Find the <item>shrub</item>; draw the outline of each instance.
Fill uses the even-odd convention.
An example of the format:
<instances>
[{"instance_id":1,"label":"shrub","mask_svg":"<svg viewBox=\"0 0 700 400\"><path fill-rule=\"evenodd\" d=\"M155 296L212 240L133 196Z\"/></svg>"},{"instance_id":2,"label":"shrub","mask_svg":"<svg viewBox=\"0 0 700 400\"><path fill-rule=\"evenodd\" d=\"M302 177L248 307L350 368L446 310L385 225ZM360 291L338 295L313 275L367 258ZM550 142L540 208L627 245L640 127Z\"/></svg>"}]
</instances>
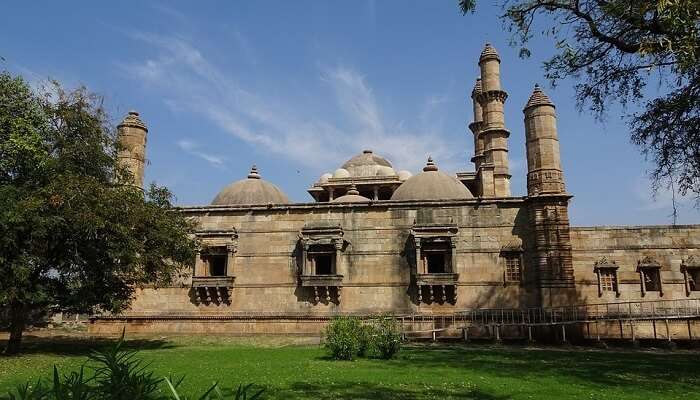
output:
<instances>
[{"instance_id":1,"label":"shrub","mask_svg":"<svg viewBox=\"0 0 700 400\"><path fill-rule=\"evenodd\" d=\"M369 324L360 324L358 332L358 340L359 344L358 353L357 353L359 357L364 357L370 355L374 350L374 340L375 330L373 325Z\"/></svg>"},{"instance_id":2,"label":"shrub","mask_svg":"<svg viewBox=\"0 0 700 400\"><path fill-rule=\"evenodd\" d=\"M372 338L373 346L376 350L379 356L384 359L391 359L398 353L401 347L401 329L396 319L391 316L383 316L376 320L373 326L373 333Z\"/></svg>"},{"instance_id":3,"label":"shrub","mask_svg":"<svg viewBox=\"0 0 700 400\"><path fill-rule=\"evenodd\" d=\"M328 326L325 331L325 339L324 343L326 348L330 351L332 358L339 360L352 360L355 356L359 354L361 347L362 326L360 322L357 318L349 317L335 317Z\"/></svg>"}]
</instances>

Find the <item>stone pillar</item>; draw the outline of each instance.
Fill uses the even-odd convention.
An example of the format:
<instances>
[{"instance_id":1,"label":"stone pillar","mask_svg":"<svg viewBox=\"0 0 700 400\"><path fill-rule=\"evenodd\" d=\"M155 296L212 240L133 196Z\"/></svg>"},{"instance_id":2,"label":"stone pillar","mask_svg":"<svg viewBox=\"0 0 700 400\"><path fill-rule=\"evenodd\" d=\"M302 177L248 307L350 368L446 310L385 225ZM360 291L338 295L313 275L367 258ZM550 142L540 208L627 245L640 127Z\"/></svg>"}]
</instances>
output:
<instances>
[{"instance_id":1,"label":"stone pillar","mask_svg":"<svg viewBox=\"0 0 700 400\"><path fill-rule=\"evenodd\" d=\"M482 109L482 125L479 136L483 138L483 156L482 165L493 165L493 177L494 197L510 197L510 179L508 157L508 138L510 134L505 126L503 106L507 98L507 93L501 89L500 78L500 57L494 48L487 43L480 57L479 63L481 72L481 93L475 95ZM487 197L485 193L482 197Z\"/></svg>"},{"instance_id":2,"label":"stone pillar","mask_svg":"<svg viewBox=\"0 0 700 400\"><path fill-rule=\"evenodd\" d=\"M576 303L568 211L568 203L572 196L566 193L561 168L554 103L536 86L524 110L525 120L527 161L528 165L528 199L530 224L533 229L534 242L533 257L542 306L548 307Z\"/></svg>"},{"instance_id":3,"label":"stone pillar","mask_svg":"<svg viewBox=\"0 0 700 400\"><path fill-rule=\"evenodd\" d=\"M237 251L237 247L235 243L228 243L226 246L227 255L226 276L236 276L235 269L235 254Z\"/></svg>"},{"instance_id":4,"label":"stone pillar","mask_svg":"<svg viewBox=\"0 0 700 400\"><path fill-rule=\"evenodd\" d=\"M529 196L553 193L566 193L560 159L560 152L556 121L555 106L537 84L524 110L525 118L526 146L528 172L527 177L527 188Z\"/></svg>"},{"instance_id":5,"label":"stone pillar","mask_svg":"<svg viewBox=\"0 0 700 400\"><path fill-rule=\"evenodd\" d=\"M120 148L118 152L118 158L119 164L125 168L131 175L131 181L127 183L143 189L145 165L145 154L148 130L146 126L140 118L138 112L131 110L128 114L117 127L118 133L118 141Z\"/></svg>"},{"instance_id":6,"label":"stone pillar","mask_svg":"<svg viewBox=\"0 0 700 400\"><path fill-rule=\"evenodd\" d=\"M335 268L334 275L345 275L342 255L343 241L342 239L334 241L335 257Z\"/></svg>"},{"instance_id":7,"label":"stone pillar","mask_svg":"<svg viewBox=\"0 0 700 400\"><path fill-rule=\"evenodd\" d=\"M468 125L473 135L474 143L474 154L471 160L475 166L475 170L478 174L483 158L484 145L483 136L480 135L483 125L483 111L481 106L477 99L478 95L482 92L481 78L478 78L472 91L471 95L473 110L473 122Z\"/></svg>"}]
</instances>

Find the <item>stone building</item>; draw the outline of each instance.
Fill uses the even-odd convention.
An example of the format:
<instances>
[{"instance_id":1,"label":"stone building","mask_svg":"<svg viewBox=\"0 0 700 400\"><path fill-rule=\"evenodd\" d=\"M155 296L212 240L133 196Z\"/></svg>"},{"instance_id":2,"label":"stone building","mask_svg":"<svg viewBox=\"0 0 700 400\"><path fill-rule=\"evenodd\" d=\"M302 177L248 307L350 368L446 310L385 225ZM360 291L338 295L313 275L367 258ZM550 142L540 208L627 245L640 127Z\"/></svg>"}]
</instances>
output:
<instances>
[{"instance_id":1,"label":"stone building","mask_svg":"<svg viewBox=\"0 0 700 400\"><path fill-rule=\"evenodd\" d=\"M500 82L500 57L488 43L479 58L480 76L472 90L473 122L468 125L474 140L473 171L449 175L440 170L438 160L429 159L421 172L395 171L390 161L366 149L331 173L324 174L308 190L314 202L292 203L278 187L264 179L254 165L247 177L224 188L209 205L183 207L179 210L198 221L201 248L193 271L171 287L140 288L129 311L122 315L97 317L91 325L92 332L116 332L126 325L129 330L165 332L317 334L330 316L341 314L368 315L387 312L399 315L449 315L461 310L547 307L640 300L700 298L700 226L571 227L567 211L572 195L567 192L561 164L555 105L537 85L523 106L527 161L527 196L512 196L508 158L510 133L504 122L504 104L508 97ZM147 128L133 111L118 125L125 150L121 156L138 184L142 185Z\"/></svg>"}]
</instances>

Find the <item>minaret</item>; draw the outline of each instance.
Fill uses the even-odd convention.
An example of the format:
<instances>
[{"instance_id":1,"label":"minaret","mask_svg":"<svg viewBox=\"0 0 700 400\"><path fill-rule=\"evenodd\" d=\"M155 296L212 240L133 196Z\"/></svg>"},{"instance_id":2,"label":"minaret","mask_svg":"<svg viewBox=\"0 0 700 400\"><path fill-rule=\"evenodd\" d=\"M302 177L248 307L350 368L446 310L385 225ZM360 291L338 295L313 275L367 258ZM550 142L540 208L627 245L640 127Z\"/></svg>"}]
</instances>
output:
<instances>
[{"instance_id":1,"label":"minaret","mask_svg":"<svg viewBox=\"0 0 700 400\"><path fill-rule=\"evenodd\" d=\"M478 95L482 93L481 78L477 78L476 82L472 91L471 95L473 110L473 122L469 124L469 128L473 134L474 140L474 155L471 159L475 166L475 170L478 177L484 155L483 156L484 145L483 138L480 134L483 127L483 113L482 108L477 99ZM478 196L482 196L482 193L473 193ZM477 189L481 189L480 184Z\"/></svg>"},{"instance_id":2,"label":"minaret","mask_svg":"<svg viewBox=\"0 0 700 400\"><path fill-rule=\"evenodd\" d=\"M527 182L530 226L533 230L533 248L534 278L538 284L541 306L550 307L573 304L577 301L575 292L568 206L571 196L566 192L562 172L556 124L555 106L537 84L523 111L525 116L526 148L528 169Z\"/></svg>"},{"instance_id":3,"label":"minaret","mask_svg":"<svg viewBox=\"0 0 700 400\"><path fill-rule=\"evenodd\" d=\"M527 183L528 196L534 196L542 194L565 193L565 188L560 159L559 141L557 133L555 107L549 98L541 89L539 85L535 85L533 93L524 109L525 121L527 164L528 168Z\"/></svg>"},{"instance_id":4,"label":"minaret","mask_svg":"<svg viewBox=\"0 0 700 400\"><path fill-rule=\"evenodd\" d=\"M482 109L482 129L479 136L483 138L483 150L484 158L481 164L493 167L493 195L490 196L489 190L488 174L483 174L485 179L482 179L483 197L505 197L510 196L510 179L508 157L508 144L507 140L510 134L505 126L503 106L507 98L507 93L501 89L500 78L500 58L494 47L487 43L481 54L479 62L481 74L481 93L477 95L477 99Z\"/></svg>"},{"instance_id":5,"label":"minaret","mask_svg":"<svg viewBox=\"0 0 700 400\"><path fill-rule=\"evenodd\" d=\"M145 152L148 128L139 117L139 113L135 111L129 111L128 114L117 127L118 133L118 140L120 148L118 155L118 160L121 165L130 172L132 176L132 181L128 183L143 189L144 174L145 166Z\"/></svg>"}]
</instances>

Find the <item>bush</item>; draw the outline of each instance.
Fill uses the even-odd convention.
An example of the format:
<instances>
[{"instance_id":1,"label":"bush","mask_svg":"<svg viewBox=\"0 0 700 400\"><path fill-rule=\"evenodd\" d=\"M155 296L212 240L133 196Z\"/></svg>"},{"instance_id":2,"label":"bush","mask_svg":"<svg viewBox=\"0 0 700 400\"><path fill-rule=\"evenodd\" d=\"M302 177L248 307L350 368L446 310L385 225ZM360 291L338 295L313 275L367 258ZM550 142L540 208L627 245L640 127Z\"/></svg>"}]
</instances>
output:
<instances>
[{"instance_id":1,"label":"bush","mask_svg":"<svg viewBox=\"0 0 700 400\"><path fill-rule=\"evenodd\" d=\"M360 322L357 318L349 317L335 317L325 330L325 339L324 343L326 348L330 351L332 358L339 360L351 360L360 353L361 347L362 326Z\"/></svg>"},{"instance_id":2,"label":"bush","mask_svg":"<svg viewBox=\"0 0 700 400\"><path fill-rule=\"evenodd\" d=\"M376 350L379 356L384 359L391 359L399 352L401 345L401 329L396 319L390 316L384 316L377 319L373 325L373 334L372 338L373 346Z\"/></svg>"},{"instance_id":3,"label":"bush","mask_svg":"<svg viewBox=\"0 0 700 400\"><path fill-rule=\"evenodd\" d=\"M368 323L364 324L355 317L336 317L327 327L325 333L325 346L330 352L333 358L339 360L351 360L356 356L362 357L373 356L385 359L391 359L399 352L401 345L401 327L393 316L381 316Z\"/></svg>"}]
</instances>

